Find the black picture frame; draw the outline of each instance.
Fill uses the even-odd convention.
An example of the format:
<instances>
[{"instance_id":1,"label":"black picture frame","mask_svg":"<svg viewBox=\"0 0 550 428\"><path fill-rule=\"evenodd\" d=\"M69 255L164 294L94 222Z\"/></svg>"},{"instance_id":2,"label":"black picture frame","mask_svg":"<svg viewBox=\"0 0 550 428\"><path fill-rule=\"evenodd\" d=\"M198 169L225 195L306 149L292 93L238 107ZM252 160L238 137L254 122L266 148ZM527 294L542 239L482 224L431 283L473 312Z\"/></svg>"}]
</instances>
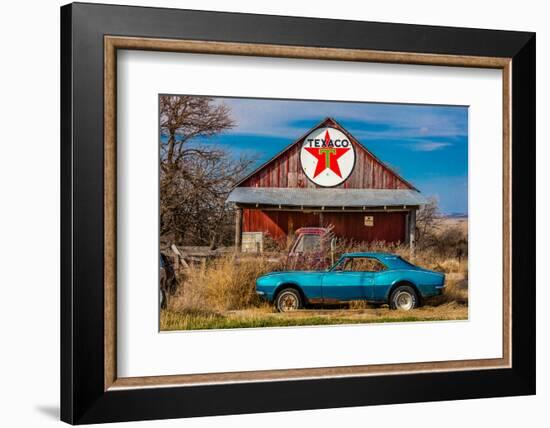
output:
<instances>
[{"instance_id":1,"label":"black picture frame","mask_svg":"<svg viewBox=\"0 0 550 428\"><path fill-rule=\"evenodd\" d=\"M76 424L325 408L535 394L535 33L259 15L76 3L61 7L61 420ZM119 390L104 390L104 245L104 190L103 113L104 39L106 35L360 49L435 54L504 57L512 59L512 248L512 368L337 378Z\"/></svg>"}]
</instances>

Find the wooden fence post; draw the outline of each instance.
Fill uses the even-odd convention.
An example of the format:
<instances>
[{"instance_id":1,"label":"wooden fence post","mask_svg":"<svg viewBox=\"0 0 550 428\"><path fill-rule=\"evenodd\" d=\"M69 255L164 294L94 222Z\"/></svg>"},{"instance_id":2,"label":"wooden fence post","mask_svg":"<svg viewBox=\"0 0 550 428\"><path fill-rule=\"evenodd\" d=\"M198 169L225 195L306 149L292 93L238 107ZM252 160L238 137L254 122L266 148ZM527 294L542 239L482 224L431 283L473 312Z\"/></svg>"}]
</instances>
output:
<instances>
[{"instance_id":1,"label":"wooden fence post","mask_svg":"<svg viewBox=\"0 0 550 428\"><path fill-rule=\"evenodd\" d=\"M238 207L235 207L235 249L236 253L241 251L242 239L242 219L243 215L242 208Z\"/></svg>"},{"instance_id":2,"label":"wooden fence post","mask_svg":"<svg viewBox=\"0 0 550 428\"><path fill-rule=\"evenodd\" d=\"M409 233L409 237L408 237L411 256L412 257L414 257L415 252L416 236L416 209L412 209L409 213L409 228L408 226Z\"/></svg>"}]
</instances>

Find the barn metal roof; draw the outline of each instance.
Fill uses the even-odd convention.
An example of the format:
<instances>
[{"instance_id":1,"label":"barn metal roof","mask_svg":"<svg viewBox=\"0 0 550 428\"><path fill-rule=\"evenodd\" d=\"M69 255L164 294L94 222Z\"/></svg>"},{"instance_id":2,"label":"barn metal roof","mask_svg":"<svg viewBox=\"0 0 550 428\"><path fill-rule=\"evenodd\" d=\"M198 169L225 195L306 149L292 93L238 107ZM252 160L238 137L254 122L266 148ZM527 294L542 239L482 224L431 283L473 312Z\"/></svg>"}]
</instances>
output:
<instances>
[{"instance_id":1,"label":"barn metal roof","mask_svg":"<svg viewBox=\"0 0 550 428\"><path fill-rule=\"evenodd\" d=\"M285 188L235 187L228 197L227 202L246 204L316 207L356 207L411 206L426 205L427 201L417 190L401 189L352 189L330 188Z\"/></svg>"}]
</instances>

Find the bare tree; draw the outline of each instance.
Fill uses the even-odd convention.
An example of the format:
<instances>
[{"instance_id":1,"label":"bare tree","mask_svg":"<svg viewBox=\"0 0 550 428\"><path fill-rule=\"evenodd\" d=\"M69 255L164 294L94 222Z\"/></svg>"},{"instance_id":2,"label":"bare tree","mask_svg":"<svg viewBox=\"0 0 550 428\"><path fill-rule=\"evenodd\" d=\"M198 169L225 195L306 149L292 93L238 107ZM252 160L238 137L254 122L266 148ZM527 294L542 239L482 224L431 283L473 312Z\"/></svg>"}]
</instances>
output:
<instances>
[{"instance_id":1,"label":"bare tree","mask_svg":"<svg viewBox=\"0 0 550 428\"><path fill-rule=\"evenodd\" d=\"M464 232L461 228L446 220L439 210L437 199L431 198L427 204L418 212L417 221L417 234L418 246L425 249L429 248L443 255L460 259L468 254L468 245L467 232Z\"/></svg>"},{"instance_id":2,"label":"bare tree","mask_svg":"<svg viewBox=\"0 0 550 428\"><path fill-rule=\"evenodd\" d=\"M197 144L194 140L200 137L211 137L236 125L231 117L229 108L223 104L216 104L212 98L191 96L160 96L160 126L162 135L160 159L161 163L160 192L160 221L161 237L165 240L186 245L208 245L215 246L228 240L231 235L232 217L225 204L225 200L233 185L250 164L251 160L243 158L235 159L226 151L209 146Z\"/></svg>"},{"instance_id":3,"label":"bare tree","mask_svg":"<svg viewBox=\"0 0 550 428\"><path fill-rule=\"evenodd\" d=\"M170 167L176 165L187 156L202 155L207 153L187 148L184 144L192 138L201 137L209 137L231 128L235 125L230 116L229 108L223 104L214 105L212 97L184 96L160 96L160 125L161 133L167 136L169 140L161 146L161 156L164 166Z\"/></svg>"},{"instance_id":4,"label":"bare tree","mask_svg":"<svg viewBox=\"0 0 550 428\"><path fill-rule=\"evenodd\" d=\"M436 198L430 198L427 204L422 207L419 211L416 220L416 224L417 230L416 230L418 245L425 248L434 245L437 239L437 232L440 227L440 217L441 217L438 205L438 202Z\"/></svg>"}]
</instances>

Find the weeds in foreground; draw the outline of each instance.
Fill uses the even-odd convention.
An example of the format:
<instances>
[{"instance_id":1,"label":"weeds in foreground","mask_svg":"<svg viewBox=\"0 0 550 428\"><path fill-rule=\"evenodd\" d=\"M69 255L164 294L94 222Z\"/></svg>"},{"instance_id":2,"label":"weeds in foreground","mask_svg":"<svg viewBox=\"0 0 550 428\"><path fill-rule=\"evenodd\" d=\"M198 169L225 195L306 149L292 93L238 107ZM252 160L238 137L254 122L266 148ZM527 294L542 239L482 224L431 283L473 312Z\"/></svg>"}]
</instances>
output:
<instances>
[{"instance_id":1,"label":"weeds in foreground","mask_svg":"<svg viewBox=\"0 0 550 428\"><path fill-rule=\"evenodd\" d=\"M258 277L273 270L275 266L262 257L239 260L231 255L209 261L206 265L193 267L185 274L185 278L177 293L171 300L170 309L177 311L200 311L210 313L223 311L258 307L262 305L256 294L255 283Z\"/></svg>"}]
</instances>

